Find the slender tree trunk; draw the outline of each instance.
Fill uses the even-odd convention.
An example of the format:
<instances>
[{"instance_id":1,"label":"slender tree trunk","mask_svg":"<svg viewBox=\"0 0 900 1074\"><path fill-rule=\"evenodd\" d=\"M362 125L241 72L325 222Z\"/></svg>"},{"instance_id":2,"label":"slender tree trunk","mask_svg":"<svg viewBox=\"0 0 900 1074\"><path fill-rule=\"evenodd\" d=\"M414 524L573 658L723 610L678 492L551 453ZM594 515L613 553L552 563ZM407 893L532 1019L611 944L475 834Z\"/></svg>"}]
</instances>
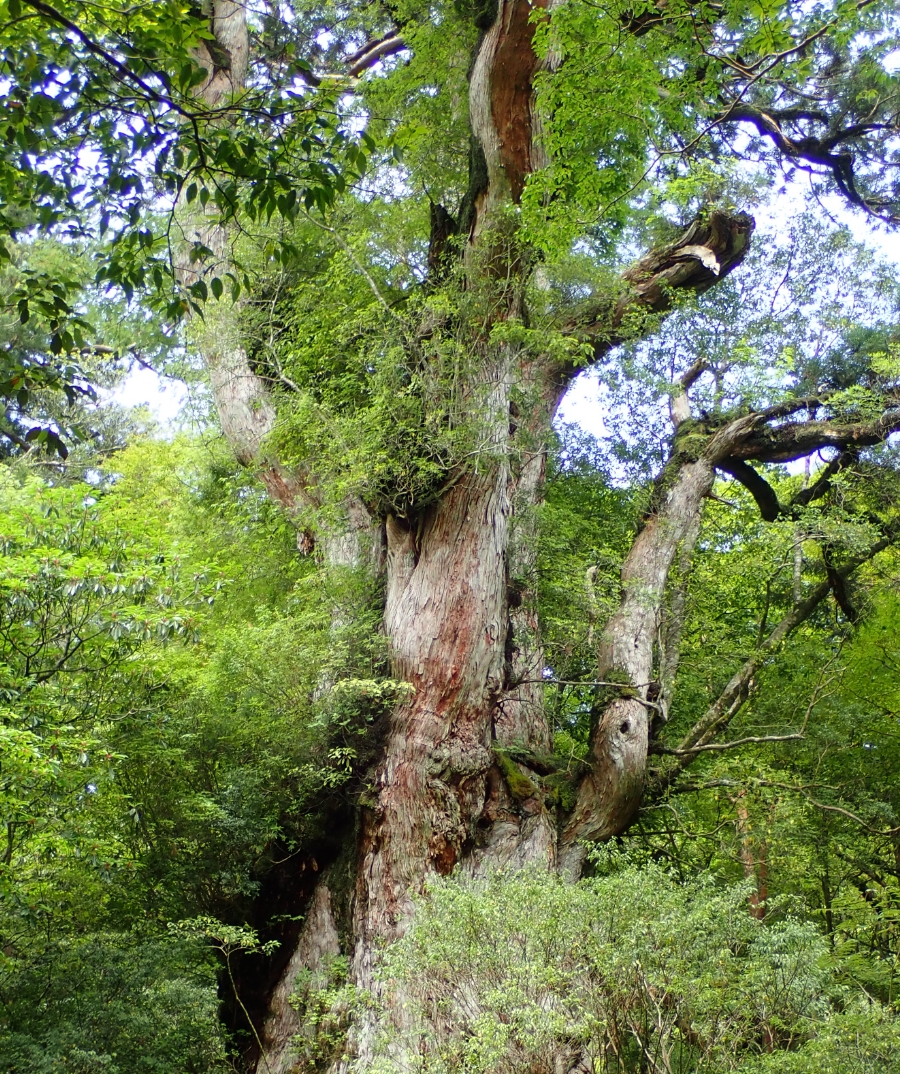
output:
<instances>
[{"instance_id":1,"label":"slender tree trunk","mask_svg":"<svg viewBox=\"0 0 900 1074\"><path fill-rule=\"evenodd\" d=\"M688 556L696 538L703 500L712 488L715 475L714 462L706 457L682 467L659 514L649 519L630 550L622 571L623 596L619 607L606 626L600 648L598 678L623 684L618 695L599 712L591 743L590 770L581 787L578 802L563 834L566 870L573 876L580 873L584 841L606 838L625 829L639 805L646 766L651 710L647 695L654 673L654 651L669 571L680 548Z\"/></svg>"},{"instance_id":2,"label":"slender tree trunk","mask_svg":"<svg viewBox=\"0 0 900 1074\"><path fill-rule=\"evenodd\" d=\"M736 821L736 830L739 847L739 854L745 879L754 883L750 896L750 913L759 920L765 919L768 894L767 848L766 842L754 838L749 810L747 806L744 792L732 800L735 807Z\"/></svg>"}]
</instances>

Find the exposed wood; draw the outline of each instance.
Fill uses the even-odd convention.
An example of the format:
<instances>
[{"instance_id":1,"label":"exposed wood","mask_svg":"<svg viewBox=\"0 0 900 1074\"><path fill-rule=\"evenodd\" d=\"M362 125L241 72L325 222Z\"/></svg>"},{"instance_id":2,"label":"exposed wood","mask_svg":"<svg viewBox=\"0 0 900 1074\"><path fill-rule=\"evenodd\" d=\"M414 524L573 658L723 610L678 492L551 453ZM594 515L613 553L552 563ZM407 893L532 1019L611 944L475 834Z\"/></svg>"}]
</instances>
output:
<instances>
[{"instance_id":1,"label":"exposed wood","mask_svg":"<svg viewBox=\"0 0 900 1074\"><path fill-rule=\"evenodd\" d=\"M527 0L499 0L497 14L481 41L470 76L469 106L473 134L483 155L485 166L485 181L477 195L471 233L473 241L494 217L494 211L507 201L519 202L528 175L533 169L533 78L539 63L533 47L534 28L531 18L533 7ZM546 0L539 0L535 7L546 7Z\"/></svg>"},{"instance_id":2,"label":"exposed wood","mask_svg":"<svg viewBox=\"0 0 900 1074\"><path fill-rule=\"evenodd\" d=\"M567 331L593 344L596 357L600 357L625 341L643 335L640 317L670 311L677 293L703 293L739 266L748 252L754 227L753 218L744 213L731 214L716 210L695 220L677 240L645 255L622 275L622 293L612 302L607 298L591 303L565 325ZM684 392L691 385L683 385Z\"/></svg>"}]
</instances>

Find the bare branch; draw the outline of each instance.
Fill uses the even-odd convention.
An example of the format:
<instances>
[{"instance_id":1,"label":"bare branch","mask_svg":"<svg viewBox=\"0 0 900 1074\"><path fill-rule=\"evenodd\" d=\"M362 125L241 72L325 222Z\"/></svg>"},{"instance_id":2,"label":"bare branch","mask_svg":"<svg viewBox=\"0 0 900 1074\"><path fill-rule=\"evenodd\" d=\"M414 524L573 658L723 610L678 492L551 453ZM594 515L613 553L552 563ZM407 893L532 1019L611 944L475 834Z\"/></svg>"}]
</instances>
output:
<instances>
[{"instance_id":1,"label":"bare branch","mask_svg":"<svg viewBox=\"0 0 900 1074\"><path fill-rule=\"evenodd\" d=\"M404 50L407 46L402 36L394 35L371 45L368 51L363 52L351 60L351 65L348 71L349 77L356 77L372 66L380 59L386 56L392 55Z\"/></svg>"},{"instance_id":2,"label":"bare branch","mask_svg":"<svg viewBox=\"0 0 900 1074\"><path fill-rule=\"evenodd\" d=\"M805 735L799 731L792 734L760 736L747 736L727 743L710 743L682 750L664 747L658 747L655 752L669 755L680 756L696 755L702 752L730 750L748 744L779 742L805 739Z\"/></svg>"}]
</instances>

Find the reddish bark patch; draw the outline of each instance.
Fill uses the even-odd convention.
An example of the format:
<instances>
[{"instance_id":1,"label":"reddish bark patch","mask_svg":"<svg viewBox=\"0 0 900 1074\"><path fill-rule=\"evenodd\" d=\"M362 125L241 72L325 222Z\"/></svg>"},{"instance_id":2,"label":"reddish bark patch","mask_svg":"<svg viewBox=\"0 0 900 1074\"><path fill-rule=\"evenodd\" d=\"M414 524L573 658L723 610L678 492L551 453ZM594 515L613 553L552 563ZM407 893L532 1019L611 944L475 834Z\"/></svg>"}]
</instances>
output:
<instances>
[{"instance_id":1,"label":"reddish bark patch","mask_svg":"<svg viewBox=\"0 0 900 1074\"><path fill-rule=\"evenodd\" d=\"M260 477L270 497L291 512L296 509L298 497L301 491L297 483L284 474L280 469L269 468L260 472Z\"/></svg>"},{"instance_id":2,"label":"reddish bark patch","mask_svg":"<svg viewBox=\"0 0 900 1074\"><path fill-rule=\"evenodd\" d=\"M546 8L548 0L537 0L532 4L524 0L506 0L501 6L500 16L502 28L494 60L491 82L491 100L492 118L499 142L501 159L514 201L519 201L528 175L531 171L532 119L532 81L538 62L533 46L534 27L530 20L534 8Z\"/></svg>"},{"instance_id":3,"label":"reddish bark patch","mask_svg":"<svg viewBox=\"0 0 900 1074\"><path fill-rule=\"evenodd\" d=\"M430 855L433 866L438 874L444 876L450 875L457 860L457 850L443 835L437 835L433 838L430 848Z\"/></svg>"}]
</instances>

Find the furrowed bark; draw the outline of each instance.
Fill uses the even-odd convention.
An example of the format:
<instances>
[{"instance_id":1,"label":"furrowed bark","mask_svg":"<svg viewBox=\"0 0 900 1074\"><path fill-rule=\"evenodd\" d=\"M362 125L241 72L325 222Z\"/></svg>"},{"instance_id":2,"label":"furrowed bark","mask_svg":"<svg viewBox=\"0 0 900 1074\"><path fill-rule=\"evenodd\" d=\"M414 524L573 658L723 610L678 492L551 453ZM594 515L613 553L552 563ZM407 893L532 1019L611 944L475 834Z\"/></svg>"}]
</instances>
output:
<instances>
[{"instance_id":1,"label":"furrowed bark","mask_svg":"<svg viewBox=\"0 0 900 1074\"><path fill-rule=\"evenodd\" d=\"M196 53L197 61L207 70L207 78L200 86L197 92L209 107L214 108L244 88L249 66L250 46L246 17L246 4L240 0L213 0L210 22L213 40L202 42Z\"/></svg>"},{"instance_id":2,"label":"furrowed bark","mask_svg":"<svg viewBox=\"0 0 900 1074\"><path fill-rule=\"evenodd\" d=\"M316 887L305 908L305 915L298 941L288 964L269 998L269 1015L262 1029L264 1052L259 1058L259 1069L263 1071L288 1071L309 1053L314 1053L316 1042L311 1034L307 1006L315 1003L315 992L331 986L335 962L342 954L329 877L327 873Z\"/></svg>"},{"instance_id":3,"label":"furrowed bark","mask_svg":"<svg viewBox=\"0 0 900 1074\"><path fill-rule=\"evenodd\" d=\"M482 39L470 76L469 102L472 130L484 163L484 175L478 190L474 191L474 217L469 238L474 242L503 205L520 200L527 177L533 169L534 126L532 79L539 63L533 47L534 28L531 19L533 6L525 0L499 0L496 16ZM538 0L534 7L545 8L548 0Z\"/></svg>"},{"instance_id":4,"label":"furrowed bark","mask_svg":"<svg viewBox=\"0 0 900 1074\"><path fill-rule=\"evenodd\" d=\"M598 679L622 682L618 695L598 710L588 758L590 769L581 782L574 810L561 835L561 854L564 870L575 877L580 871L585 842L607 838L624 830L634 817L643 793L653 703L647 697L654 670L654 652L667 582L676 554L687 560L698 535L703 502L713 488L716 465L753 429L755 417L738 419L711 436L693 433L685 422L676 434L673 457L663 473L657 495L661 502L636 538L622 568L623 594L618 608L605 627L598 656ZM678 435L687 426L688 436ZM697 448L690 442L700 439Z\"/></svg>"},{"instance_id":5,"label":"furrowed bark","mask_svg":"<svg viewBox=\"0 0 900 1074\"><path fill-rule=\"evenodd\" d=\"M492 320L470 341L475 369L467 389L483 408L483 449L434 504L407 517L375 518L360 500L346 502L346 525L319 538L320 553L330 566L366 567L384 582L383 630L390 649L393 677L410 683L413 693L391 716L370 769L362 774L350 832L335 833L343 848L309 895L305 888L291 912L305 917L297 944L270 998L259 1071L287 1074L316 1051L315 1020L304 1006L338 952L348 959L351 984L382 1002L383 1019L403 1024L403 996L385 989L377 974L380 950L408 927L414 897L429 876L459 869L472 875L501 864L558 863L557 829L526 756L550 746L540 681L543 664L533 582L536 538L533 509L541 499L548 431L561 394L576 371L511 346L490 344L491 327L504 320L528 324L523 297L534 253L519 246L512 212L532 172L548 162L534 96L534 76L540 64L533 47L535 9L550 10L551 0L498 0L493 14L483 14L470 77L469 108L472 127L471 187L461 217L467 290L491 288ZM731 422L720 431L694 430L683 420L665 485L624 566L622 603L603 633L598 678L623 678L622 690L599 713L591 744L591 765L561 839L568 869L577 876L582 840L621 832L638 806L646 767L655 639L670 571L679 554L686 565L697 536L702 507L722 460L764 458L738 452L758 433L755 450L783 451L784 429L760 431L755 417ZM623 275L621 288L570 317L562 328L592 346L595 356L646 332L682 292L702 293L738 266L748 250L754 222L744 215L713 211L696 220L676 241L643 257ZM288 509L317 502L302 466L289 469L264 456L276 414L267 383L255 374L241 343L236 311L222 302L222 319L201 343L226 435L241 462L259 472L271 495ZM242 89L247 70L248 38L243 4L215 0L211 23L215 39L199 51L208 76L199 91L212 109ZM444 274L456 223L434 211L431 284ZM371 1015L352 1028L349 1051L362 1068L377 1055L379 1026ZM369 45L348 60L351 77L404 44L396 33ZM198 237L220 264L229 261L228 235L202 227ZM521 395L536 402L524 419L512 407ZM184 263L185 279L212 268ZM685 382L679 409L680 418L690 418Z\"/></svg>"},{"instance_id":6,"label":"furrowed bark","mask_svg":"<svg viewBox=\"0 0 900 1074\"><path fill-rule=\"evenodd\" d=\"M571 373L516 349L486 351L479 379L492 386L484 418L491 442L484 459L419 520L386 519L387 550L384 624L393 654L393 675L413 684L416 695L393 716L380 761L369 780L374 802L361 810L356 880L349 901L352 924L348 941L353 983L378 995L377 959L380 946L403 933L411 912L411 898L431 872L445 873L457 866L471 875L496 866L542 860L551 867L557 860L556 828L526 762L498 763L494 750L505 745L540 751L550 746L539 681L543 662L529 575L534 559L533 508L541 498L546 440L555 409ZM730 452L734 437L745 433L747 422L736 422L726 434L702 438L714 446L707 458L678 461L681 469L666 516L650 520L636 547L626 603L609 635L609 661L628 668L632 682L648 682L660 601L675 548L694 543L702 500L712 486L716 460ZM606 718L607 741L595 741L596 754L611 762L591 801L583 793L579 804L588 810L569 853L579 855L577 843L596 822L597 793L609 814L599 822L610 831L635 807L646 757L647 708L623 697ZM708 284L708 254L674 245L643 259L625 276L625 291L614 302L618 327L601 337L595 321L587 325L607 347L625 322L669 307L675 287L702 288ZM285 1016L273 1012L267 1031L267 1062L273 1074L286 1074L291 1052L280 1050ZM728 268L740 262L752 224L742 217L734 226L716 225L732 255ZM625 806L615 754L624 716L627 709L632 747ZM366 1019L354 1031L353 1052L362 1063L372 1058L378 1046L378 1026ZM506 286L497 319L523 316L520 286ZM510 392L514 384L537 403L524 419L511 415ZM653 562L651 607L644 601L642 573ZM402 997L394 996L384 1016L402 1023ZM477 242L496 242L485 223ZM303 959L293 960L288 975L297 971ZM277 995L291 991L286 978ZM622 640L631 632L631 649ZM473 280L484 286L484 273Z\"/></svg>"},{"instance_id":7,"label":"furrowed bark","mask_svg":"<svg viewBox=\"0 0 900 1074\"><path fill-rule=\"evenodd\" d=\"M526 763L497 757L503 746L545 752L550 743L540 681L543 664L532 583L535 549L533 509L541 497L549 431L555 409L573 372L515 347L488 345L486 334L471 343L481 365L472 381L473 398L488 395L482 418L487 447L436 504L416 518L386 517L384 630L392 653L392 675L413 685L414 695L393 714L358 810L358 843L350 852L352 885L329 902L335 915L350 924L341 933L342 952L350 958L351 982L382 1002L382 1018L403 1025L403 996L383 991L377 973L380 948L406 930L414 897L429 875L458 868L471 875L502 864L557 863L556 824ZM544 160L531 87L538 61L532 46L531 6L522 0L502 0L479 45L471 73L470 98L475 163L468 215L460 213L467 236L464 258L470 288L491 287L495 322L528 320L523 300L530 259L508 232L502 208L517 203L529 173ZM738 264L746 251L753 221L720 213L688 230L682 240L642 259L625 275L621 292L570 327L602 349L639 333L647 315L666 311L678 289L705 290ZM283 1008L307 970L317 971L318 947L306 933L275 993L264 1036L265 1054L258 1070L287 1074L299 1054L285 1043L296 1029L297 1017ZM371 1015L352 1030L351 1052L363 1067L378 1053L379 1027ZM685 519L696 517L693 501L712 480L714 469L705 459L684 482ZM511 411L513 387L535 403L525 417ZM659 544L659 586L665 587L666 551ZM645 544L665 528L648 524ZM326 896L317 892L312 905L318 908Z\"/></svg>"},{"instance_id":8,"label":"furrowed bark","mask_svg":"<svg viewBox=\"0 0 900 1074\"><path fill-rule=\"evenodd\" d=\"M485 349L477 387L490 386L483 419L489 445L476 465L419 519L388 517L384 625L393 656L392 674L413 684L416 694L393 715L380 759L367 781L371 789L360 812L355 884L347 902L352 922L346 942L353 983L380 998L384 1017L403 1026L402 995L382 995L377 969L380 946L402 934L410 919L412 898L430 874L460 869L471 876L497 866L542 861L552 868L558 861L556 825L526 759L529 751L546 751L550 743L540 681L543 664L531 576L535 554L534 507L541 498L550 423L568 378L558 367L510 346ZM733 436L743 435L747 422L736 422L725 435L701 438L714 445L708 457L678 460L679 473L668 509L649 521L635 551L628 600L609 639L611 662L628 665L633 681L646 681L659 612L644 602L641 561L654 562L654 602L661 598L674 549L694 542L701 504L714 479L715 460L731 451ZM293 1018L273 1011L266 1031L268 1068L274 1074L287 1074L293 1054L280 1045ZM640 313L644 300L656 303L664 285L648 275L646 258L629 280L628 309ZM353 1031L353 1053L363 1065L377 1053L379 1026L366 1017ZM522 317L521 288L508 286L497 318ZM646 707L638 705L632 739L646 757ZM511 411L511 390L515 385L534 405L524 417ZM611 810L621 812L619 782L605 786ZM288 976L304 966L303 957L293 960L277 996L290 994ZM652 262L664 273L674 264L669 254ZM497 760L502 747L516 747L516 759ZM637 654L621 641L629 631L638 639ZM682 277L686 287L699 283L693 269ZM609 727L614 730L623 722L611 712ZM623 299L619 302L622 321L628 316ZM485 285L483 276L473 277L473 285ZM597 802L584 800L592 815ZM488 228L481 241L494 241Z\"/></svg>"}]
</instances>

